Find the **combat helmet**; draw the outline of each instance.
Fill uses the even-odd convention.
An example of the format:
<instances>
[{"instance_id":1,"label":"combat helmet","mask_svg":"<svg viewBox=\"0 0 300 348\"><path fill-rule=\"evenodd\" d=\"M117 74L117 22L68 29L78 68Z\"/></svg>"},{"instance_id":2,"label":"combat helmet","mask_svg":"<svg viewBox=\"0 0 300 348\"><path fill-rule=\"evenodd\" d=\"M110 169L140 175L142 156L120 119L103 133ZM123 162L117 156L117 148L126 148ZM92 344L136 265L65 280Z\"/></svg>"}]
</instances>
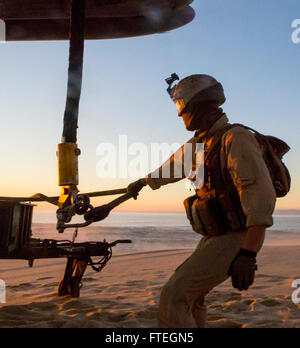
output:
<instances>
[{"instance_id":1,"label":"combat helmet","mask_svg":"<svg viewBox=\"0 0 300 348\"><path fill-rule=\"evenodd\" d=\"M197 96L197 101L209 102L210 101L216 103L216 106L220 106L225 103L226 99L224 94L224 90L222 84L217 81L216 79L211 76L202 74L192 75L187 77L183 79L176 85L172 89L172 85L175 80L179 80L179 78L175 73L168 79L165 80L169 85L168 92L176 105L178 110L178 115L180 116L183 114L184 110L188 104L193 98Z\"/></svg>"}]
</instances>

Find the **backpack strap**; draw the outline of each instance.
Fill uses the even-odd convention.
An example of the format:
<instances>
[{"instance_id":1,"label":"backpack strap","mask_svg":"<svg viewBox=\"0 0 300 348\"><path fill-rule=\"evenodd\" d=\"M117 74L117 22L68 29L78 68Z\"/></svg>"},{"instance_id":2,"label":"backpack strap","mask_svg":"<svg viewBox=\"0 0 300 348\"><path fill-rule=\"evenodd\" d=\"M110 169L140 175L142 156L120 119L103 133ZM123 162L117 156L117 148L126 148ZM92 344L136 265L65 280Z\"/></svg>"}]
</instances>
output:
<instances>
[{"instance_id":1,"label":"backpack strap","mask_svg":"<svg viewBox=\"0 0 300 348\"><path fill-rule=\"evenodd\" d=\"M233 124L244 128L245 128L257 134L262 135L261 133L254 129L250 127L246 126L245 125L236 123L237 124Z\"/></svg>"}]
</instances>

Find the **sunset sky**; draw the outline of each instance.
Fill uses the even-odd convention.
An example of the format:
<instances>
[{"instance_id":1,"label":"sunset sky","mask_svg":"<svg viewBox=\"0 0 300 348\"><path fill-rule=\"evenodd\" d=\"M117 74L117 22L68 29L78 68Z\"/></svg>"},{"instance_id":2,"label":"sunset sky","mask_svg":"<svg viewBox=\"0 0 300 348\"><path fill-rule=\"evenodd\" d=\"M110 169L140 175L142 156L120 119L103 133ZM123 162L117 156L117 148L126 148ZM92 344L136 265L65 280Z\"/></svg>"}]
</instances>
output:
<instances>
[{"instance_id":1,"label":"sunset sky","mask_svg":"<svg viewBox=\"0 0 300 348\"><path fill-rule=\"evenodd\" d=\"M100 143L112 143L118 146L119 135L128 135L128 144L143 143L150 149L151 143L183 144L193 135L186 131L166 91L167 86L164 79L175 71L181 78L196 73L203 73L215 76L224 86L227 99L224 109L231 121L243 123L263 132L284 139L291 147L290 153L284 159L291 172L293 182L291 193L285 198L278 200L277 209L300 209L300 135L300 100L299 96L300 66L300 45L292 42L292 22L300 16L300 0L208 0L196 0L193 5L196 12L196 19L185 27L165 34L129 39L86 42L83 89L80 110L78 139L82 154L80 158L80 188L82 192L125 187L136 178L99 179L96 173L100 158L96 151ZM40 191L49 195L58 195L56 147L61 138L66 89L68 50L68 42L0 43L0 63L1 147L0 196L30 195ZM183 211L182 199L191 194L185 187L185 180L156 191L145 189L141 194L139 200L126 203L118 210L135 211ZM107 202L111 198L104 198L94 203ZM50 206L40 205L44 210Z\"/></svg>"}]
</instances>

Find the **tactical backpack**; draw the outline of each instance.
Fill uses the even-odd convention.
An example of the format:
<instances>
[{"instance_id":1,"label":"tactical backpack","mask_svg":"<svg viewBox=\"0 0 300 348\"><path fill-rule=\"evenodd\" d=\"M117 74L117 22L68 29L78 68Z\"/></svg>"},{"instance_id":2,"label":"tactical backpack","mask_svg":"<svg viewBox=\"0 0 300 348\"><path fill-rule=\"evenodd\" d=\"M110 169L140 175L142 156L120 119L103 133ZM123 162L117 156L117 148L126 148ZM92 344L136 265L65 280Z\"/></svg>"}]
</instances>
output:
<instances>
[{"instance_id":1,"label":"tactical backpack","mask_svg":"<svg viewBox=\"0 0 300 348\"><path fill-rule=\"evenodd\" d=\"M289 171L286 166L283 162L283 157L291 148L282 140L272 136L266 136L251 128L240 124L234 124L233 127L238 126L244 127L253 133L261 148L265 162L269 171L271 178L277 197L285 197L290 190L291 183L291 179Z\"/></svg>"}]
</instances>

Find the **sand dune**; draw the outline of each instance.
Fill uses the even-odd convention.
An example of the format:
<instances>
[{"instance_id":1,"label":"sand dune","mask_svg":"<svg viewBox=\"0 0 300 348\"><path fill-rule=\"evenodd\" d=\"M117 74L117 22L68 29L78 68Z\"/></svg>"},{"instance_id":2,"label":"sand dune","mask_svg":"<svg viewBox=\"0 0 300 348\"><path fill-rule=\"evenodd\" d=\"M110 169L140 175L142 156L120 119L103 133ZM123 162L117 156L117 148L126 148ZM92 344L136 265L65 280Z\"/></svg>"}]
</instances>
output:
<instances>
[{"instance_id":1,"label":"sand dune","mask_svg":"<svg viewBox=\"0 0 300 348\"><path fill-rule=\"evenodd\" d=\"M0 306L0 327L119 327L130 327L155 328L160 289L176 267L189 255L191 251L182 250L143 253L127 255L115 255L100 275L88 270L85 278L80 299L60 298L56 295L58 281L62 277L64 270L64 260L49 260L37 261L33 269L28 269L24 261L0 261L0 278L5 280L7 285L7 303ZM292 303L291 298L292 290L291 284L294 279L300 278L300 246L287 247L265 246L259 258L259 270L255 285L246 293L240 293L232 289L229 281L216 288L207 298L208 312L208 327L300 327L300 307Z\"/></svg>"}]
</instances>

